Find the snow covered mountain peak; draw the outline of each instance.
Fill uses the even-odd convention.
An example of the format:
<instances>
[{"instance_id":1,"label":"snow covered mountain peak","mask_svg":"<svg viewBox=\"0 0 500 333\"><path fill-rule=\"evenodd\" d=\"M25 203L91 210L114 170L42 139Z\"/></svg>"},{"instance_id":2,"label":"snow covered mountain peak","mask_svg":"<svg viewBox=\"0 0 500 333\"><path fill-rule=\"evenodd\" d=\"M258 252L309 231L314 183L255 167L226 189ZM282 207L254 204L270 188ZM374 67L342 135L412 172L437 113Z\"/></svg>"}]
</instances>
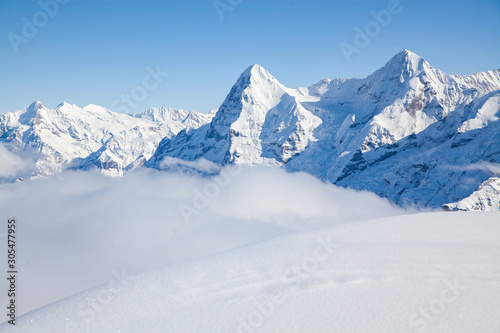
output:
<instances>
[{"instance_id":1,"label":"snow covered mountain peak","mask_svg":"<svg viewBox=\"0 0 500 333\"><path fill-rule=\"evenodd\" d=\"M492 175L484 170L462 169L468 165L482 162L500 163L500 70L495 70L464 76L447 74L430 66L423 58L407 50L402 50L374 73L364 78L323 80L308 88L288 89L265 69L258 65L249 66L238 78L221 105L209 114L169 108L154 108L137 115L118 114L101 107L90 105L82 109L67 102L50 111L37 101L23 110L0 115L0 141L7 142L17 149L32 148L46 156L36 162L40 175L53 174L69 163L75 168L85 169L96 168L108 174L120 174L143 165L160 169L169 169L173 165L162 161L176 159L192 161L202 158L217 164L260 165L283 167L290 171L302 171L341 186L371 191L396 203L436 207L459 201L468 196ZM495 191L484 191L488 197Z\"/></svg>"},{"instance_id":2,"label":"snow covered mountain peak","mask_svg":"<svg viewBox=\"0 0 500 333\"><path fill-rule=\"evenodd\" d=\"M449 75L433 67L418 55L407 50L402 50L371 75L361 79L325 79L308 88L291 89L282 85L266 70L257 65L247 68L234 85L211 123L162 141L154 155L145 165L159 169L164 157L192 160L203 158L222 165L227 164L282 166L291 171L303 171L339 185L372 191L400 205L411 204L436 207L465 198L491 175L483 171L465 172L442 168L440 164L461 165L483 161L498 163L500 142L498 114L499 106L500 75L496 70L467 76Z\"/></svg>"},{"instance_id":3,"label":"snow covered mountain peak","mask_svg":"<svg viewBox=\"0 0 500 333\"><path fill-rule=\"evenodd\" d=\"M240 79L241 78L249 77L247 78L255 77L253 78L258 77L266 79L267 78L272 77L272 75L265 69L261 66L257 64L254 64L250 66L240 75Z\"/></svg>"},{"instance_id":4,"label":"snow covered mountain peak","mask_svg":"<svg viewBox=\"0 0 500 333\"><path fill-rule=\"evenodd\" d=\"M58 105L57 106L56 108L58 108L72 105L72 104L65 101L64 101Z\"/></svg>"},{"instance_id":5,"label":"snow covered mountain peak","mask_svg":"<svg viewBox=\"0 0 500 333\"><path fill-rule=\"evenodd\" d=\"M112 112L106 108L103 107L98 105L93 104L89 104L83 108L83 110L89 111L97 113L105 113ZM76 104L75 107L77 107Z\"/></svg>"},{"instance_id":6,"label":"snow covered mountain peak","mask_svg":"<svg viewBox=\"0 0 500 333\"><path fill-rule=\"evenodd\" d=\"M67 168L78 169L97 169L108 175L121 175L138 167L151 156L162 138L170 137L187 127L196 128L210 121L212 116L198 113L171 109L148 111L141 115L135 116L114 112L96 105L88 105L83 108L65 102L60 104L54 109L45 108L41 102L37 101L21 110L0 115L0 142L6 142L13 151L30 151L30 155L35 155L35 168L17 176L23 178L36 178L54 174ZM12 181L16 179L0 179L0 183L4 181ZM152 115L162 115L157 117Z\"/></svg>"},{"instance_id":7,"label":"snow covered mountain peak","mask_svg":"<svg viewBox=\"0 0 500 333\"><path fill-rule=\"evenodd\" d=\"M284 86L266 70L262 67L258 65L252 65L241 74L217 112L213 120L217 124L231 124L242 115L246 114L247 116L254 115L251 117L261 117L263 110L274 107L279 101L281 97L288 89Z\"/></svg>"},{"instance_id":8,"label":"snow covered mountain peak","mask_svg":"<svg viewBox=\"0 0 500 333\"><path fill-rule=\"evenodd\" d=\"M500 177L491 177L482 183L476 191L475 191L469 196L457 202L446 204L442 207L447 210L456 211L460 210L463 211L500 211Z\"/></svg>"},{"instance_id":9,"label":"snow covered mountain peak","mask_svg":"<svg viewBox=\"0 0 500 333\"><path fill-rule=\"evenodd\" d=\"M268 71L259 65L255 64L246 69L240 76L234 85L233 88L228 96L234 93L238 96L243 94L243 91L251 89L247 95L255 94L258 89L262 93L266 94L269 89L275 92L278 90L287 90L287 88L285 87Z\"/></svg>"},{"instance_id":10,"label":"snow covered mountain peak","mask_svg":"<svg viewBox=\"0 0 500 333\"><path fill-rule=\"evenodd\" d=\"M164 154L172 154L171 149L175 146L173 157L192 159L185 154L203 157L218 164L262 165L278 166L289 160L293 156L301 152L309 142L314 141L313 131L322 121L301 105L300 99L306 97L296 89L291 89L284 86L266 70L257 64L247 68L239 77L224 101L219 108L211 123L189 133L182 131L174 140L166 139L161 142L153 158L145 164L150 167L161 168ZM182 145L187 140L193 140L192 144Z\"/></svg>"},{"instance_id":11,"label":"snow covered mountain peak","mask_svg":"<svg viewBox=\"0 0 500 333\"><path fill-rule=\"evenodd\" d=\"M30 104L27 108L28 111L41 109L42 108L44 107L42 103L42 102L37 100L37 101L34 102Z\"/></svg>"},{"instance_id":12,"label":"snow covered mountain peak","mask_svg":"<svg viewBox=\"0 0 500 333\"><path fill-rule=\"evenodd\" d=\"M418 67L420 63L424 62L426 60L425 59L415 53L412 52L406 49L403 49L394 56L389 60L388 64L398 64L402 66L406 66L414 68Z\"/></svg>"},{"instance_id":13,"label":"snow covered mountain peak","mask_svg":"<svg viewBox=\"0 0 500 333\"><path fill-rule=\"evenodd\" d=\"M421 74L431 73L435 71L425 59L414 53L405 49L404 49L393 57L381 68L371 75L378 80L384 80L395 81L401 84L407 82L412 78Z\"/></svg>"}]
</instances>

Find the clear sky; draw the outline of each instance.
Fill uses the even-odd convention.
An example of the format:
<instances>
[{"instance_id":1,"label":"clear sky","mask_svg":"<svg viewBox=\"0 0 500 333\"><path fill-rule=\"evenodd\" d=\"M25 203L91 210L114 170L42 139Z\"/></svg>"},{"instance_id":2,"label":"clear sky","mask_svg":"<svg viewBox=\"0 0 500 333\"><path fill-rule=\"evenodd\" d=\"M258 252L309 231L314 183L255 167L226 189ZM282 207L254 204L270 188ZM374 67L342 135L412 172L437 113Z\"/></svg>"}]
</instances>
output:
<instances>
[{"instance_id":1,"label":"clear sky","mask_svg":"<svg viewBox=\"0 0 500 333\"><path fill-rule=\"evenodd\" d=\"M425 0L400 0L399 6L389 4L392 0L337 1L303 0L215 0L129 1L125 0L91 1L75 0L59 5L57 12L52 0L31 1L13 0L0 0L0 113L20 109L38 99L51 109L64 101L82 106L96 104L119 111L137 113L150 107L163 106L206 112L219 106L240 74L250 65L256 63L267 69L283 84L290 87L308 86L324 78L347 77L365 77L384 64L404 47L422 56L433 66L451 74L470 74L500 67L500 0L453 1ZM341 42L355 47L355 27L370 33L369 42L358 41L357 53L352 53L348 62L341 49ZM375 24L371 11L378 12L390 8L395 12L381 24ZM162 72L157 83L148 73L148 68ZM123 102L123 94L133 94L134 98L128 102ZM52 3L44 12L41 4ZM30 25L38 31L29 30Z\"/></svg>"}]
</instances>

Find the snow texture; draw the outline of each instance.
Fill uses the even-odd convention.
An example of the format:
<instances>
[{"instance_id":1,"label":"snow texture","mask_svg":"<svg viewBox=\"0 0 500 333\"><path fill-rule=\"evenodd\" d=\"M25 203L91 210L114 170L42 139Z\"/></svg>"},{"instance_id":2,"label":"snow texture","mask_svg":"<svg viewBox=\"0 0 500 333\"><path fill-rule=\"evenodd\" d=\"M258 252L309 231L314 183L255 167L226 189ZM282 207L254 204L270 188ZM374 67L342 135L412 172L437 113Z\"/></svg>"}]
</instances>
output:
<instances>
[{"instance_id":1,"label":"snow texture","mask_svg":"<svg viewBox=\"0 0 500 333\"><path fill-rule=\"evenodd\" d=\"M345 224L306 233L299 233L218 254L173 265L136 276L116 275L110 283L60 301L21 317L15 327L5 324L0 328L2 332L202 332L422 332L498 332L500 328L500 284L500 226L497 213L454 213L442 212L411 215Z\"/></svg>"}]
</instances>

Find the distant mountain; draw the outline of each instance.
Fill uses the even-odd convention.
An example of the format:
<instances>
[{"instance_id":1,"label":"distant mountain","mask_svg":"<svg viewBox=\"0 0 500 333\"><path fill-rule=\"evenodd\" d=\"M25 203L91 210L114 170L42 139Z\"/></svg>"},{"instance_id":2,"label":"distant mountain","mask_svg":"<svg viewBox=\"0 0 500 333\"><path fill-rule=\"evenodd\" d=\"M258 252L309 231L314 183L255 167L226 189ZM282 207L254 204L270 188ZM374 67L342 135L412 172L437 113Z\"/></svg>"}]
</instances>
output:
<instances>
[{"instance_id":1,"label":"distant mountain","mask_svg":"<svg viewBox=\"0 0 500 333\"><path fill-rule=\"evenodd\" d=\"M0 142L7 142L13 151L30 151L36 159L36 166L25 177L34 178L55 174L67 168L88 169L97 169L108 175L120 175L139 166L152 155L161 139L165 137L170 137L186 127L196 127L210 121L211 116L193 111L189 111L160 108L149 110L134 116L114 112L98 106L90 105L82 108L66 103L62 103L54 109L45 108L41 102L36 102L22 110L10 113L5 113L0 116Z\"/></svg>"},{"instance_id":2,"label":"distant mountain","mask_svg":"<svg viewBox=\"0 0 500 333\"><path fill-rule=\"evenodd\" d=\"M158 167L165 156L177 157L182 159L193 160L201 157L222 165L231 164L260 165L278 166L294 155L304 150L313 138L313 130L321 123L321 119L303 107L297 99L298 92L285 87L281 84L262 67L255 65L245 70L233 87L210 124L205 125L195 131L186 130L181 132L171 140L167 138L163 139L155 155L147 164L151 167Z\"/></svg>"},{"instance_id":3,"label":"distant mountain","mask_svg":"<svg viewBox=\"0 0 500 333\"><path fill-rule=\"evenodd\" d=\"M41 155L36 158L36 168L31 178L57 173L66 168L81 169L98 169L109 175L121 175L142 165L157 169L178 170L186 166L185 161L195 161L201 158L219 165L261 165L284 168L290 171L303 171L340 186L371 191L399 205L439 207L449 203L456 203L472 194L490 177L497 176L489 169L468 167L480 163L500 164L500 69L465 76L448 75L433 67L421 57L407 50L402 50L381 68L364 79L325 79L307 88L290 89L284 86L265 69L257 65L251 66L242 73L219 108L208 115L192 111L156 108L135 116L120 114L92 105L81 109L73 105L63 104L51 111L37 102L21 111L3 114L0 119L0 142L8 143L13 151L31 150ZM179 167L175 167L175 160L180 158ZM446 209L460 209L450 204Z\"/></svg>"},{"instance_id":4,"label":"distant mountain","mask_svg":"<svg viewBox=\"0 0 500 333\"><path fill-rule=\"evenodd\" d=\"M491 177L480 185L478 189L469 196L457 202L444 205L444 209L455 211L500 211L500 177Z\"/></svg>"},{"instance_id":5,"label":"distant mountain","mask_svg":"<svg viewBox=\"0 0 500 333\"><path fill-rule=\"evenodd\" d=\"M163 139L155 153L145 166L161 169L161 162L165 156L188 160L203 158L219 164L260 165L281 166L290 171L303 171L341 186L371 191L400 205L415 205L435 207L462 199L472 193L484 181L493 175L485 170L467 170L466 165L481 162L500 163L500 129L497 114L500 108L500 69L466 76L449 75L431 67L423 58L405 49L395 56L383 67L364 79L326 79L308 88L291 89L284 86L262 67L255 65L243 72L220 107L212 122L194 130L182 130L176 136Z\"/></svg>"}]
</instances>

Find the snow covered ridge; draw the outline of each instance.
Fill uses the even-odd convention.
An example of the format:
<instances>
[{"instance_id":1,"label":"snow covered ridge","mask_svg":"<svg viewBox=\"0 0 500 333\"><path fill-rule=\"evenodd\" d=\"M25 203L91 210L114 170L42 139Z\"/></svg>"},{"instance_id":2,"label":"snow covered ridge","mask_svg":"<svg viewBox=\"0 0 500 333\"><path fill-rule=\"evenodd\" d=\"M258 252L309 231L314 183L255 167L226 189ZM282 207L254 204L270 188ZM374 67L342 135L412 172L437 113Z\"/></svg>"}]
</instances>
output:
<instances>
[{"instance_id":1,"label":"snow covered ridge","mask_svg":"<svg viewBox=\"0 0 500 333\"><path fill-rule=\"evenodd\" d=\"M28 153L35 162L35 166L21 172L17 177L28 178L37 178L58 173L68 168L85 169L98 169L111 176L121 175L142 165L154 152L161 139L175 135L182 129L198 127L210 121L212 115L203 114L198 112L163 108L155 108L133 116L114 112L95 105L89 105L83 108L63 102L54 109L48 109L38 101L19 111L2 114L0 118L0 142L7 144L12 151Z\"/></svg>"},{"instance_id":2,"label":"snow covered ridge","mask_svg":"<svg viewBox=\"0 0 500 333\"><path fill-rule=\"evenodd\" d=\"M480 187L469 196L458 202L444 205L445 209L454 211L458 210L463 211L500 211L500 177L491 177L480 185Z\"/></svg>"},{"instance_id":3,"label":"snow covered ridge","mask_svg":"<svg viewBox=\"0 0 500 333\"><path fill-rule=\"evenodd\" d=\"M401 206L441 207L445 204L459 201L470 195L487 179L497 175L485 169L469 169L468 165L480 163L500 163L500 126L498 115L500 108L500 69L465 76L448 75L433 67L421 57L407 50L402 50L377 71L363 79L325 79L307 88L292 89L284 86L265 69L257 65L251 66L242 73L217 111L207 115L163 108L148 111L135 117L115 113L96 106L89 106L82 109L65 104L51 111L36 103L21 111L2 115L0 122L0 138L12 151L37 152L35 172L21 177L37 177L56 173L66 168L87 169L96 168L107 174L119 175L143 165L158 169L176 169L171 162L176 160L193 161L203 158L218 165L261 165L284 168L289 171L303 171L340 186L368 190ZM162 163L166 157L170 163Z\"/></svg>"},{"instance_id":4,"label":"snow covered ridge","mask_svg":"<svg viewBox=\"0 0 500 333\"><path fill-rule=\"evenodd\" d=\"M466 76L448 75L432 67L422 57L403 49L383 67L364 79L326 79L308 88L291 89L282 85L268 71L257 65L251 66L240 76L211 122L195 130L186 130L171 138L164 138L146 166L161 169L161 162L166 156L188 160L205 159L223 165L229 164L281 166L290 171L304 171L337 185L371 191L398 204L437 207L460 200L469 195L484 181L494 175L486 170L469 170L466 166L479 162L500 163L500 124L497 117L500 106L500 69Z\"/></svg>"}]
</instances>

